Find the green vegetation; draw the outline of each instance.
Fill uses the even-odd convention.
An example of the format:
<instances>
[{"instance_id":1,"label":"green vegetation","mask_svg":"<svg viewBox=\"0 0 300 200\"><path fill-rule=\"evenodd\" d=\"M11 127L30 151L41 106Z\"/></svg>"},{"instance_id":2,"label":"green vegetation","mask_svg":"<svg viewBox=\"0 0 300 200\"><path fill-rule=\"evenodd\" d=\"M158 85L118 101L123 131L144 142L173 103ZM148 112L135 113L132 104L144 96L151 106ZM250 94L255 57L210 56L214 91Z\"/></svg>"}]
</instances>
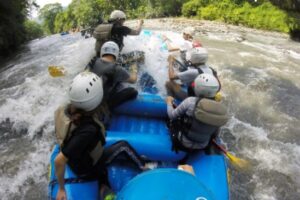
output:
<instances>
[{"instance_id":1,"label":"green vegetation","mask_svg":"<svg viewBox=\"0 0 300 200\"><path fill-rule=\"evenodd\" d=\"M27 4L26 2L20 0L18 1L14 0L16 1L1 1L0 4L0 51L1 55L5 55L9 53L23 42L25 41L25 33L24 35L25 30L23 24L25 19L27 8Z\"/></svg>"},{"instance_id":2,"label":"green vegetation","mask_svg":"<svg viewBox=\"0 0 300 200\"><path fill-rule=\"evenodd\" d=\"M44 34L40 26L35 22L26 20L27 16L29 15L29 11L31 7L38 7L33 0L23 1L25 0L11 0L9 1L0 1L0 57L5 56L11 53L16 49L23 43L28 40L31 40Z\"/></svg>"},{"instance_id":3,"label":"green vegetation","mask_svg":"<svg viewBox=\"0 0 300 200\"><path fill-rule=\"evenodd\" d=\"M108 3L108 0L73 0L69 6L66 9L62 10L60 4L49 4L42 8L40 12L40 18L43 19L43 25L47 33L57 33L80 27L82 28L93 27L97 25L100 20L107 20L110 14L113 10L118 9L122 10L126 12L128 18L137 18L141 17L146 18L158 17L171 16L180 16L182 4L188 1L186 0L125 0L121 1L117 0L110 0Z\"/></svg>"},{"instance_id":4,"label":"green vegetation","mask_svg":"<svg viewBox=\"0 0 300 200\"><path fill-rule=\"evenodd\" d=\"M150 18L174 16L181 16L192 17L197 19L216 20L237 25L242 25L254 28L283 32L287 33L291 31L300 29L300 13L299 15L300 3L296 0L286 0L282 1L276 0L191 0L124 0L112 0L108 2L107 0L73 0L71 4L66 9L62 10L60 4L50 4L41 9L41 18L44 19L44 26L48 33L56 33L69 30L73 28L80 28L92 27L99 23L100 20L107 19L110 13L115 9L124 10L129 18ZM46 11L46 16L44 11Z\"/></svg>"},{"instance_id":5,"label":"green vegetation","mask_svg":"<svg viewBox=\"0 0 300 200\"><path fill-rule=\"evenodd\" d=\"M25 28L26 38L26 40L31 40L37 38L38 38L44 35L44 32L42 26L38 23L34 21L30 20L26 20L24 24Z\"/></svg>"},{"instance_id":6,"label":"green vegetation","mask_svg":"<svg viewBox=\"0 0 300 200\"><path fill-rule=\"evenodd\" d=\"M73 0L67 8L63 8L59 3L45 5L40 11L40 17L43 21L42 27L45 33L50 34L66 31L75 28L81 28L94 27L102 20L107 20L111 12L116 9L122 10L126 12L128 18L150 18L174 16L184 16L199 19L216 20L238 25L244 25L249 27L290 33L293 38L300 38L300 0ZM27 20L30 8L37 7L35 0L11 0L9 1L0 1L0 55L4 55L15 49L21 44L26 41L39 37L43 35L40 25L32 21Z\"/></svg>"},{"instance_id":7,"label":"green vegetation","mask_svg":"<svg viewBox=\"0 0 300 200\"><path fill-rule=\"evenodd\" d=\"M48 4L43 7L40 11L40 16L43 20L43 27L46 32L50 34L52 33L56 33L54 31L54 25L57 14L61 13L63 10L62 5L58 3L53 3L55 4Z\"/></svg>"},{"instance_id":8,"label":"green vegetation","mask_svg":"<svg viewBox=\"0 0 300 200\"><path fill-rule=\"evenodd\" d=\"M56 33L69 30L73 28L81 27L83 28L88 27L95 26L101 18L102 14L105 10L106 9L112 10L107 2L103 1L89 0L73 0L71 4L68 7L68 8L61 12L57 14L57 15L54 22L55 28L53 32L51 33Z\"/></svg>"},{"instance_id":9,"label":"green vegetation","mask_svg":"<svg viewBox=\"0 0 300 200\"><path fill-rule=\"evenodd\" d=\"M265 0L257 1L258 2L243 0L191 0L183 5L182 10L183 15L187 17L192 17L194 16L199 19L212 20L216 20L237 25L241 24L249 27L268 30L278 31L287 33L300 28L300 14L294 11L291 11L288 12L276 6L276 2L273 2ZM282 8L286 8L291 4L285 3L287 4L281 4L286 6ZM290 7L290 11L294 8Z\"/></svg>"}]
</instances>

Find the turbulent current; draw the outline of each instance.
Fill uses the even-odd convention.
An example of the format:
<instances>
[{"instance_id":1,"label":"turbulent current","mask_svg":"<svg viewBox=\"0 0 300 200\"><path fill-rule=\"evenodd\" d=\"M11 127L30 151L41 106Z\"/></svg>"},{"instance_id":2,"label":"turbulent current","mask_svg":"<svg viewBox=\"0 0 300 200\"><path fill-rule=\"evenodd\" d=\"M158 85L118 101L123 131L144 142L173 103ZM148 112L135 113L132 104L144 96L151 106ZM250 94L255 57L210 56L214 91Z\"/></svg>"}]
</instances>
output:
<instances>
[{"instance_id":1,"label":"turbulent current","mask_svg":"<svg viewBox=\"0 0 300 200\"><path fill-rule=\"evenodd\" d=\"M197 35L209 52L209 59L208 64L218 71L222 84L222 92L227 106L232 117L221 133L221 138L229 150L239 157L251 161L252 166L247 172L230 167L231 171L230 195L232 200L245 200L249 199L266 200L293 200L300 199L300 73L300 45L283 38L262 36L250 33L245 35L245 40L237 42L235 33L209 33L205 35ZM47 199L48 168L51 149L55 142L53 119L55 109L61 104L67 102L67 88L74 76L81 71L93 56L95 39L85 39L78 34L72 34L64 36L55 35L32 41L26 45L23 51L0 67L0 199ZM144 50L146 57L146 64L139 70L146 71L155 78L160 95L165 95L164 83L167 79L167 60L168 52L164 50L161 41L161 34L166 34L175 42L181 39L181 35L174 32L154 32L145 32L139 36L126 38L124 52L135 50ZM67 75L59 78L52 78L48 73L47 69L49 65L63 66L67 71Z\"/></svg>"}]
</instances>

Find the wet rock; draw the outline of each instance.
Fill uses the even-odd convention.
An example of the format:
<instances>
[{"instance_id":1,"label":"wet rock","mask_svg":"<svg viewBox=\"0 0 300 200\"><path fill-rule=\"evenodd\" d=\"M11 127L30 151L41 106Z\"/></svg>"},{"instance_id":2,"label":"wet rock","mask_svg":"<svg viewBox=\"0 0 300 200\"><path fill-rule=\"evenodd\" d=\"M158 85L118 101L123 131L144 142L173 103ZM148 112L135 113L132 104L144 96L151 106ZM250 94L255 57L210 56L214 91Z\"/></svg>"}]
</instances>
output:
<instances>
[{"instance_id":1,"label":"wet rock","mask_svg":"<svg viewBox=\"0 0 300 200\"><path fill-rule=\"evenodd\" d=\"M236 40L238 42L242 42L246 40L247 39L243 36L239 36L241 37L237 37Z\"/></svg>"},{"instance_id":2,"label":"wet rock","mask_svg":"<svg viewBox=\"0 0 300 200\"><path fill-rule=\"evenodd\" d=\"M300 30L291 30L290 33L290 37L292 40L300 42Z\"/></svg>"},{"instance_id":3,"label":"wet rock","mask_svg":"<svg viewBox=\"0 0 300 200\"><path fill-rule=\"evenodd\" d=\"M234 33L249 33L275 37L288 39L289 35L287 34L276 32L260 30L239 26L214 21L198 20L191 19L185 18L162 18L158 19L146 19L144 26L145 28L154 29L161 29L166 30L166 28L171 31L181 32L185 27L190 26L195 27L196 31L202 34L206 35L209 33L219 33L223 34ZM235 40L238 42L242 42L247 38L242 35ZM300 32L295 31L294 35L300 39Z\"/></svg>"}]
</instances>

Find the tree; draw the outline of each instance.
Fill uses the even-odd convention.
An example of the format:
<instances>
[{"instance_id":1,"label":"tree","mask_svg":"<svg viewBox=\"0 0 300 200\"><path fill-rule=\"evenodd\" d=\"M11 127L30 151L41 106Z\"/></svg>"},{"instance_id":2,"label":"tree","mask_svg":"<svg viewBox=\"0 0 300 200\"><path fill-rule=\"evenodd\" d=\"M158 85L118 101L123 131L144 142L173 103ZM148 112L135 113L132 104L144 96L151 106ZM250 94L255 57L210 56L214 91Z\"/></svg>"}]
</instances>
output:
<instances>
[{"instance_id":1,"label":"tree","mask_svg":"<svg viewBox=\"0 0 300 200\"><path fill-rule=\"evenodd\" d=\"M2 0L0 3L0 56L7 55L12 52L17 48L23 43L25 42L27 38L25 29L24 24L25 20L29 13L30 8L33 6L37 7L35 0L14 0L6 1Z\"/></svg>"},{"instance_id":2,"label":"tree","mask_svg":"<svg viewBox=\"0 0 300 200\"><path fill-rule=\"evenodd\" d=\"M188 0L149 0L148 2L148 6L149 6L156 11L156 15L158 15L158 17L165 16L177 16L181 15L181 11L182 5Z\"/></svg>"},{"instance_id":3,"label":"tree","mask_svg":"<svg viewBox=\"0 0 300 200\"><path fill-rule=\"evenodd\" d=\"M26 20L24 24L25 25L26 39L26 40L30 40L43 36L44 34L43 30L41 25L34 21L30 20Z\"/></svg>"},{"instance_id":4,"label":"tree","mask_svg":"<svg viewBox=\"0 0 300 200\"><path fill-rule=\"evenodd\" d=\"M53 3L55 4L46 4L39 12L39 19L40 17L43 21L43 26L46 32L49 33L55 33L55 20L57 15L63 11L61 4L57 3Z\"/></svg>"},{"instance_id":5,"label":"tree","mask_svg":"<svg viewBox=\"0 0 300 200\"><path fill-rule=\"evenodd\" d=\"M101 10L102 10L99 5L95 0L73 0L69 7L72 12L72 13L75 18L77 25L84 27L95 26L101 17ZM109 7L107 4L105 5Z\"/></svg>"}]
</instances>

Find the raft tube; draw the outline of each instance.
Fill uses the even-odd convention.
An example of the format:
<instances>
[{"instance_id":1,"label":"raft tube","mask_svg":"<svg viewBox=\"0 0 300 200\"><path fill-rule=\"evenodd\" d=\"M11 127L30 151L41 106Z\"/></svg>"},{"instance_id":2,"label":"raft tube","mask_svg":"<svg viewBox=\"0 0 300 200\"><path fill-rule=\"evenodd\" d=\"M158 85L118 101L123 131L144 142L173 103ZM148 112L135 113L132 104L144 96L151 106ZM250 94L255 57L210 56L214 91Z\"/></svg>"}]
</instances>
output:
<instances>
[{"instance_id":1,"label":"raft tube","mask_svg":"<svg viewBox=\"0 0 300 200\"><path fill-rule=\"evenodd\" d=\"M165 102L160 96L151 94L140 94L137 99L125 103L118 107L113 114L109 129L107 131L107 146L121 140L125 140L133 146L137 152L148 160L155 161L158 163L157 169L146 172L142 172L135 167L130 161L124 160L117 160L108 167L108 176L111 187L117 195L117 199L135 200L140 199L147 200L160 199L166 197L165 199L179 200L190 199L190 197L200 200L228 200L227 166L223 154L207 154L202 151L188 155L186 163L192 166L195 172L195 177L185 172L177 170L178 162L187 155L183 152L175 153L171 148L172 146L168 129L166 125L167 108ZM67 198L75 200L88 199L100 199L98 187L98 182L94 181L88 182L79 180L68 166L65 173L65 179L70 181L66 185ZM51 164L49 191L48 195L50 199L55 199L58 188L55 175L54 159L59 152L58 144L54 149L50 160ZM177 188L182 185L182 190L175 190L171 188ZM190 194L185 199L181 194ZM168 184L172 190L165 188ZM183 183L187 187L183 187Z\"/></svg>"}]
</instances>

